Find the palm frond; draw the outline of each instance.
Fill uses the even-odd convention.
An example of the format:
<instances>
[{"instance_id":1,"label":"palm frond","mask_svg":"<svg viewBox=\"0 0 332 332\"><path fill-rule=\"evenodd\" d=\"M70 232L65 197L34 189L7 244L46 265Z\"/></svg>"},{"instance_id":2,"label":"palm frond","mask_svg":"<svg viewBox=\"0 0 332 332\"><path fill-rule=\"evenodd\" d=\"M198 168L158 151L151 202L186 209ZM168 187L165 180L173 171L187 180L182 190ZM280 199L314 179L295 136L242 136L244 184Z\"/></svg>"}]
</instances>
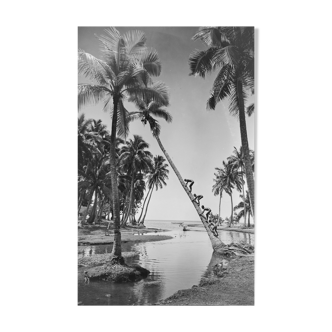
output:
<instances>
[{"instance_id":1,"label":"palm frond","mask_svg":"<svg viewBox=\"0 0 332 332\"><path fill-rule=\"evenodd\" d=\"M167 122L172 122L172 118L171 114L167 111L163 109L159 108L155 109L149 110L149 114L150 113L155 116L163 119Z\"/></svg>"},{"instance_id":2,"label":"palm frond","mask_svg":"<svg viewBox=\"0 0 332 332\"><path fill-rule=\"evenodd\" d=\"M246 110L248 112L246 112L248 116L251 116L254 112L254 105L256 104L252 103L254 104L249 105Z\"/></svg>"},{"instance_id":3,"label":"palm frond","mask_svg":"<svg viewBox=\"0 0 332 332\"><path fill-rule=\"evenodd\" d=\"M129 113L125 108L121 99L118 103L118 107L117 126L117 132L118 136L125 138L128 136L129 130L129 123L128 119L129 117Z\"/></svg>"},{"instance_id":4,"label":"palm frond","mask_svg":"<svg viewBox=\"0 0 332 332\"><path fill-rule=\"evenodd\" d=\"M86 104L91 102L93 103L97 103L103 99L107 94L111 94L110 90L103 86L86 84L79 84L78 87L78 107L79 109Z\"/></svg>"},{"instance_id":5,"label":"palm frond","mask_svg":"<svg viewBox=\"0 0 332 332\"><path fill-rule=\"evenodd\" d=\"M199 51L201 50L196 50L190 55L189 60L189 65L191 72L189 75L198 75L203 78L205 78L205 74L211 72L213 68L213 61L214 55L218 48L214 48L212 47L207 50Z\"/></svg>"},{"instance_id":6,"label":"palm frond","mask_svg":"<svg viewBox=\"0 0 332 332\"><path fill-rule=\"evenodd\" d=\"M78 73L97 82L100 85L108 85L112 79L113 81L116 76L112 70L105 62L82 50L79 50L78 55Z\"/></svg>"},{"instance_id":7,"label":"palm frond","mask_svg":"<svg viewBox=\"0 0 332 332\"><path fill-rule=\"evenodd\" d=\"M141 31L137 30L130 30L123 35L123 39L125 42L128 54L133 55L133 54L137 55L141 53L145 48L146 38L145 34Z\"/></svg>"},{"instance_id":8,"label":"palm frond","mask_svg":"<svg viewBox=\"0 0 332 332\"><path fill-rule=\"evenodd\" d=\"M127 91L130 96L134 96L134 98L146 100L152 100L158 103L162 106L168 106L169 102L169 98L168 89L166 85L162 82L156 81L158 82L155 82L151 85L147 87L143 87L139 85L135 85L127 87Z\"/></svg>"},{"instance_id":9,"label":"palm frond","mask_svg":"<svg viewBox=\"0 0 332 332\"><path fill-rule=\"evenodd\" d=\"M232 115L236 115L238 114L240 102L238 96L239 96L237 92L238 91L239 92L241 90L243 98L243 100L244 104L247 98L247 95L243 88L242 84L241 84L237 86L237 87L237 91L234 89L231 91L230 98L231 101L229 106L229 110Z\"/></svg>"},{"instance_id":10,"label":"palm frond","mask_svg":"<svg viewBox=\"0 0 332 332\"><path fill-rule=\"evenodd\" d=\"M142 65L144 68L149 74L150 75L155 76L159 76L161 72L161 63L157 51L153 49L147 49L141 56L141 61Z\"/></svg>"}]
</instances>

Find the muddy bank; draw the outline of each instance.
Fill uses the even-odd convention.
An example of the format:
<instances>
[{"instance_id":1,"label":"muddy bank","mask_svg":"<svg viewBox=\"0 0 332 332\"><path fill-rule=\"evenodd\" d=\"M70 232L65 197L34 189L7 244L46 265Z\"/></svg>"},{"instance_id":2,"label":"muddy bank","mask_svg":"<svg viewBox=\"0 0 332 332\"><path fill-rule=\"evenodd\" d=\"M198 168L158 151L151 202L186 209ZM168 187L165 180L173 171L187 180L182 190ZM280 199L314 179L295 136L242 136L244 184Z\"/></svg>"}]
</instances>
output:
<instances>
[{"instance_id":1,"label":"muddy bank","mask_svg":"<svg viewBox=\"0 0 332 332\"><path fill-rule=\"evenodd\" d=\"M95 254L91 256L87 256L79 258L78 261L78 266L81 267L91 267L106 264L110 262L111 258L111 254L110 253L107 253L103 254ZM122 252L122 256L124 259L139 256L139 252Z\"/></svg>"},{"instance_id":2,"label":"muddy bank","mask_svg":"<svg viewBox=\"0 0 332 332\"><path fill-rule=\"evenodd\" d=\"M191 289L181 290L164 300L156 304L161 305L219 305L217 306L241 305L245 306L254 305L254 257L251 256L247 257L238 257L229 261L226 268L218 268L218 266L214 266L206 276L202 278L199 285L194 285Z\"/></svg>"}]
</instances>

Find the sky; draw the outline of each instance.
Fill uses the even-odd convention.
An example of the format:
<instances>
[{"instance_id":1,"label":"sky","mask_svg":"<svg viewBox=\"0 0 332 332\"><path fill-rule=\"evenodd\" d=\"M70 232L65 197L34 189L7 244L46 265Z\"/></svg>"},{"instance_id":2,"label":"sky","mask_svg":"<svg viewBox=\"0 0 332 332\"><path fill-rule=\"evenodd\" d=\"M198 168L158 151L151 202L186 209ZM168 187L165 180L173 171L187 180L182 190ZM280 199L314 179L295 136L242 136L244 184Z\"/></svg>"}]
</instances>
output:
<instances>
[{"instance_id":1,"label":"sky","mask_svg":"<svg viewBox=\"0 0 332 332\"><path fill-rule=\"evenodd\" d=\"M169 87L170 97L170 104L167 109L173 117L172 123L167 123L160 119L161 129L160 139L183 178L193 179L195 183L193 187L193 193L203 195L202 204L212 209L212 213L218 213L219 205L219 197L213 195L212 190L215 167L222 167L222 161L226 161L233 151L235 147L239 148L241 144L240 130L238 118L229 114L227 100L218 103L215 110L206 110L206 104L216 73L212 73L205 78L189 76L190 71L188 62L190 54L196 49L204 49L204 44L200 41L195 41L191 39L199 27L116 27L121 34L129 30L139 30L145 32L147 39L147 46L155 48L159 55L162 66L161 76L153 78L157 81L162 81ZM148 220L175 220L200 221L196 211L173 171L169 165L169 178L165 187L153 193L146 218ZM104 34L105 27L78 27L78 47L98 58L102 58L99 42L95 35ZM163 155L158 144L151 133L148 125L144 126L139 120L130 124L130 134L128 138L132 138L134 134L142 136L149 145L149 151L154 155ZM84 106L78 114L84 113L87 118L101 119L110 130L111 122L110 115L102 110L102 104ZM255 116L246 117L249 146L254 151L254 134ZM231 211L230 198L224 193L221 204L221 214L223 218L230 216ZM239 192L233 190L233 197L234 205L240 203ZM135 106L126 102L127 111L135 111ZM90 81L79 75L77 83L85 83ZM248 99L246 106L254 102L254 95Z\"/></svg>"}]
</instances>

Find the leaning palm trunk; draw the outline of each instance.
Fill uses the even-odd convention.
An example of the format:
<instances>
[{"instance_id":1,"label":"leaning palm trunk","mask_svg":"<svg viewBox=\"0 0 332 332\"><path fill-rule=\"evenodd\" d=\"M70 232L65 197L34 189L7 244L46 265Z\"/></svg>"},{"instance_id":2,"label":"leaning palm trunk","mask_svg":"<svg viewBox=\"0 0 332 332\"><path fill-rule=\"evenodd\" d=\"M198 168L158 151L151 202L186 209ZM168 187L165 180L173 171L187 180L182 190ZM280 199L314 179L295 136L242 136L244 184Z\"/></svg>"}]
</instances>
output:
<instances>
[{"instance_id":1,"label":"leaning palm trunk","mask_svg":"<svg viewBox=\"0 0 332 332\"><path fill-rule=\"evenodd\" d=\"M112 251L111 255L120 258L121 256L121 243L120 220L120 214L119 203L118 186L116 166L116 153L115 149L116 145L116 139L117 119L118 99L113 96L113 107L114 105L112 120L112 127L110 143L110 164L111 182L112 190L111 194L111 198L113 205L114 232L114 242Z\"/></svg>"},{"instance_id":2,"label":"leaning palm trunk","mask_svg":"<svg viewBox=\"0 0 332 332\"><path fill-rule=\"evenodd\" d=\"M145 213L142 220L142 224L144 225L145 218L147 213L148 207L150 202L154 187L154 185L152 185L152 188L151 188L149 200L148 200L146 208Z\"/></svg>"},{"instance_id":3,"label":"leaning palm trunk","mask_svg":"<svg viewBox=\"0 0 332 332\"><path fill-rule=\"evenodd\" d=\"M148 192L144 200L142 208L141 213L140 215L137 223L139 224L141 220L141 216L142 217L145 206L145 204L149 195L150 191L151 191L151 187L148 191Z\"/></svg>"},{"instance_id":4,"label":"leaning palm trunk","mask_svg":"<svg viewBox=\"0 0 332 332\"><path fill-rule=\"evenodd\" d=\"M254 183L252 167L249 154L249 147L247 135L246 123L244 107L243 88L242 81L238 78L236 90L238 98L239 114L240 129L241 135L241 140L244 156L245 171L246 175L247 183L249 191L249 196L252 209L253 217L254 215Z\"/></svg>"},{"instance_id":5,"label":"leaning palm trunk","mask_svg":"<svg viewBox=\"0 0 332 332\"><path fill-rule=\"evenodd\" d=\"M156 139L159 145L165 156L172 168L179 180L183 188L187 194L189 198L193 204L207 232L211 242L214 251L218 252L218 251L222 252L225 245L220 239L213 234L208 225L207 220L203 217L201 215L202 212L200 208L197 203L193 202L194 198L194 197L186 185L177 169L166 151L163 146L158 136L155 136Z\"/></svg>"}]
</instances>

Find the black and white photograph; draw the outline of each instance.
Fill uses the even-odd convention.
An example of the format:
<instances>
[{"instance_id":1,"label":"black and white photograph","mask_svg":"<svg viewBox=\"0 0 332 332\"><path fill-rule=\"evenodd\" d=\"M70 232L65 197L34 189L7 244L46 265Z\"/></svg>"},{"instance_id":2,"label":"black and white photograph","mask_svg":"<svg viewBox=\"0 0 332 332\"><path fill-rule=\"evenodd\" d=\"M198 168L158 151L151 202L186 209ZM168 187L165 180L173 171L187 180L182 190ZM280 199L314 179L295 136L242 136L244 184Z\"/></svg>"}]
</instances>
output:
<instances>
[{"instance_id":1,"label":"black and white photograph","mask_svg":"<svg viewBox=\"0 0 332 332\"><path fill-rule=\"evenodd\" d=\"M254 306L255 203L254 183L255 173L255 142L254 138L255 108L255 27L78 27L78 305L187 305Z\"/></svg>"}]
</instances>

